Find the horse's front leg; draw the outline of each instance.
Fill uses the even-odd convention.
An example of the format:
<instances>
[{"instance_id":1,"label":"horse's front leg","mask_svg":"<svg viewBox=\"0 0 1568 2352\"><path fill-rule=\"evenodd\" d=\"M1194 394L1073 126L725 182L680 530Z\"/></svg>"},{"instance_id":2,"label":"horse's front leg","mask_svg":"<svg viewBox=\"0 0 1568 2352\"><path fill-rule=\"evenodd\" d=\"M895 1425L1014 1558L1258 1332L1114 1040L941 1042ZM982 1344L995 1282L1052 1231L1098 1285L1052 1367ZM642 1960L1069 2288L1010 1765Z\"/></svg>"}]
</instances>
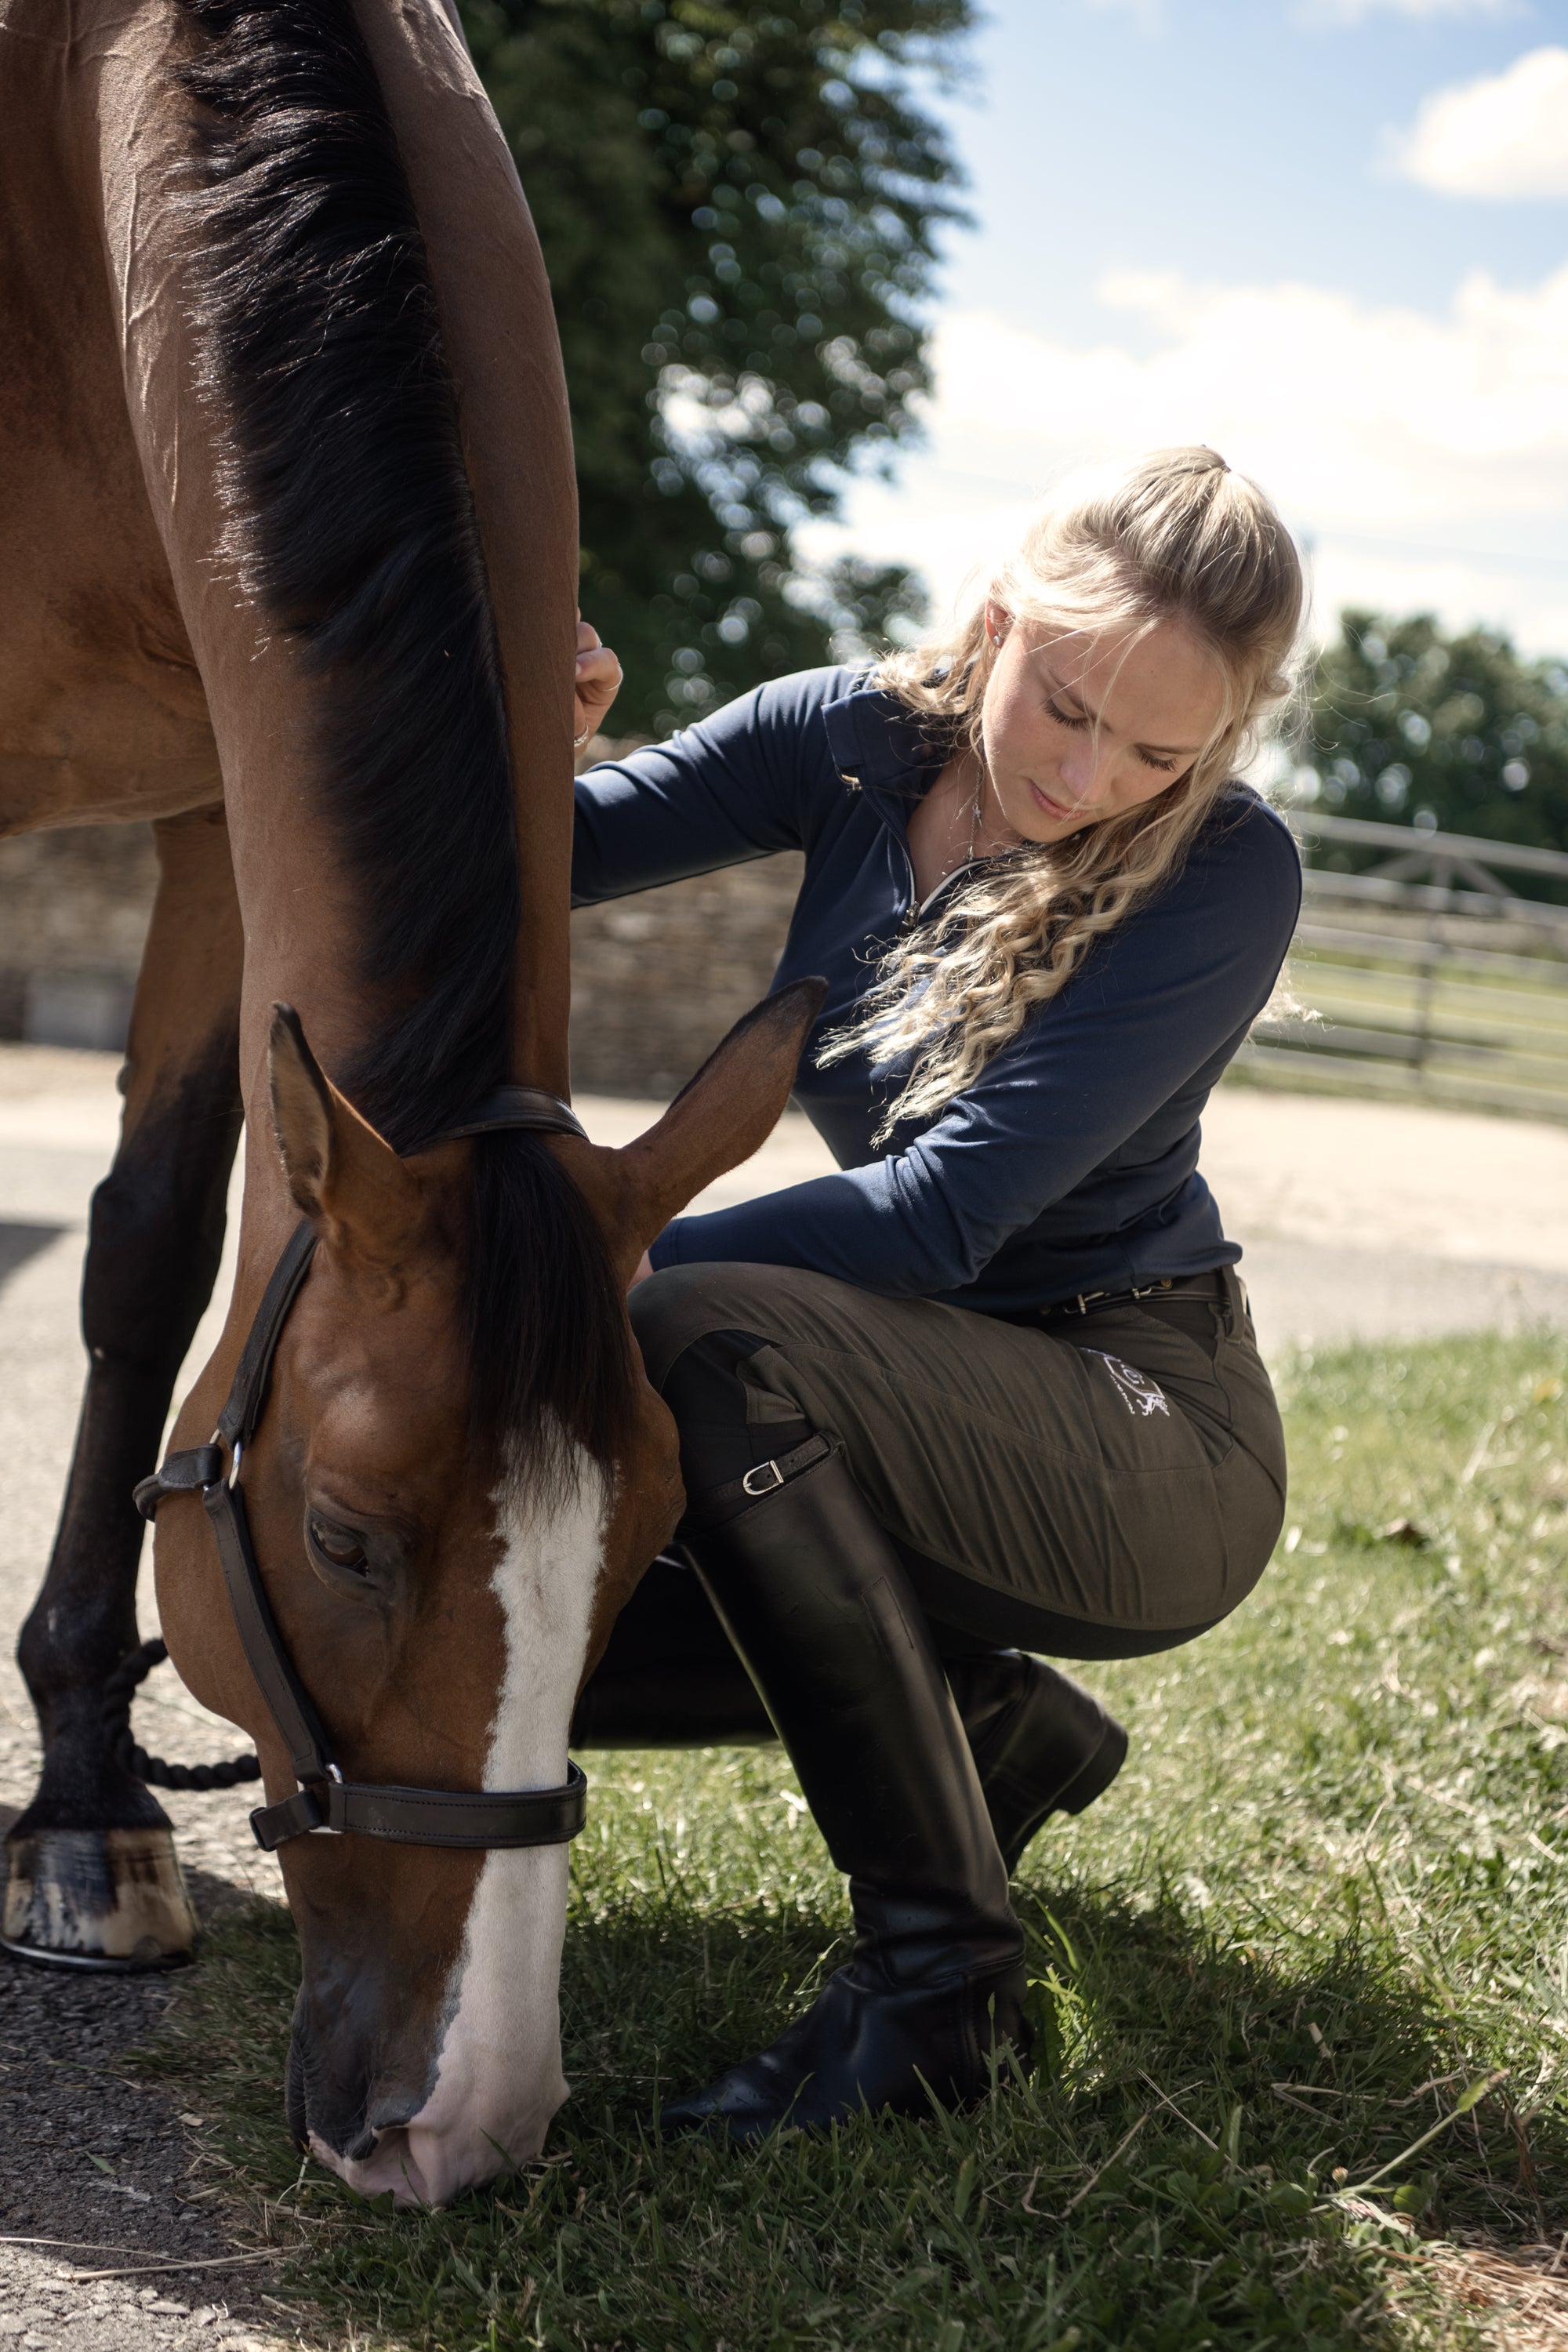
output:
<instances>
[{"instance_id":1,"label":"horse's front leg","mask_svg":"<svg viewBox=\"0 0 1568 2352\"><path fill-rule=\"evenodd\" d=\"M213 1286L224 1237L227 1182L240 1123L237 1041L243 940L222 810L205 810L156 826L160 878L136 994L125 1073L122 1136L111 1170L93 1196L81 1318L90 1366L58 1533L44 1585L23 1631L17 1654L43 1732L44 1768L36 1798L11 1832L3 1939L10 1951L51 1964L117 1969L167 1966L189 1954L194 1927L165 1812L114 1760L101 1707L104 1679L137 1642L136 1585L143 1528L132 1501L132 1486L154 1465L174 1381Z\"/></svg>"}]
</instances>

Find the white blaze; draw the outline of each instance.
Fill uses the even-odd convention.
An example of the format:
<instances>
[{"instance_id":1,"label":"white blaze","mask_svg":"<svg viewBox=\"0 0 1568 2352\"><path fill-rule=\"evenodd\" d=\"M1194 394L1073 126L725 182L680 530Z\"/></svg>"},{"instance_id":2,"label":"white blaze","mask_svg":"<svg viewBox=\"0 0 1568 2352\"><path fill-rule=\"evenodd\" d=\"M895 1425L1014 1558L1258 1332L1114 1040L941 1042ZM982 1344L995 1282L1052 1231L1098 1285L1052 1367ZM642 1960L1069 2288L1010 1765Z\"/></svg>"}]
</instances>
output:
<instances>
[{"instance_id":1,"label":"white blaze","mask_svg":"<svg viewBox=\"0 0 1568 2352\"><path fill-rule=\"evenodd\" d=\"M407 2126L384 2133L372 2158L345 2162L311 2137L316 2155L363 2195L393 2189L397 2202L440 2204L497 2174L507 2158L523 2162L539 2153L550 2120L568 2093L561 2064L558 1996L571 1848L563 1845L492 1850L484 1862L468 1914L463 1948L447 1990L438 2067L430 2096ZM506 1664L484 1776L487 1790L557 1786L566 1778L568 1729L587 1644L592 1601L602 1559L607 1487L596 1465L583 1455L574 1500L546 1517L528 1504L501 1509L499 1524L506 1549L492 1580L505 1616Z\"/></svg>"}]
</instances>

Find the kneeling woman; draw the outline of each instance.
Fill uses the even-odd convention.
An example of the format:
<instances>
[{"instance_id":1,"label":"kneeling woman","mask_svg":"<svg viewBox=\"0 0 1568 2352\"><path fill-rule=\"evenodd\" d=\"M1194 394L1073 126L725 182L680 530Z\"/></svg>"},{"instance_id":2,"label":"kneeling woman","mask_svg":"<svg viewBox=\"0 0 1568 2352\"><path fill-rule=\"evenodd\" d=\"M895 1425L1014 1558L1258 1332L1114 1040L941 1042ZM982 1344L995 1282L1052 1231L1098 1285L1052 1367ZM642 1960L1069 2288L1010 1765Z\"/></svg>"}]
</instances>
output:
<instances>
[{"instance_id":1,"label":"kneeling woman","mask_svg":"<svg viewBox=\"0 0 1568 2352\"><path fill-rule=\"evenodd\" d=\"M1058 493L953 640L862 672L829 668L784 678L578 782L574 893L591 903L784 849L806 855L779 980L825 974L829 994L801 1065L797 1093L841 1171L667 1228L630 1300L648 1372L679 1422L689 1510L681 1538L697 1576L660 1561L636 1596L580 1706L578 1742L635 1746L778 1732L851 1895L854 1955L775 2045L664 2110L664 2126L756 2133L983 2091L993 2040L1025 2043L1023 1939L1007 1897L1010 1868L1049 1812L1082 1810L1116 1775L1126 1737L1091 1696L1034 1654L1103 1661L1174 1647L1226 1618L1259 1579L1281 1525L1286 1468L1279 1418L1216 1208L1196 1168L1203 1104L1274 988L1300 905L1300 866L1288 829L1234 774L1258 719L1285 692L1303 600L1296 551L1268 501L1206 448L1162 452ZM619 671L588 630L578 669L579 722L602 724Z\"/></svg>"}]
</instances>

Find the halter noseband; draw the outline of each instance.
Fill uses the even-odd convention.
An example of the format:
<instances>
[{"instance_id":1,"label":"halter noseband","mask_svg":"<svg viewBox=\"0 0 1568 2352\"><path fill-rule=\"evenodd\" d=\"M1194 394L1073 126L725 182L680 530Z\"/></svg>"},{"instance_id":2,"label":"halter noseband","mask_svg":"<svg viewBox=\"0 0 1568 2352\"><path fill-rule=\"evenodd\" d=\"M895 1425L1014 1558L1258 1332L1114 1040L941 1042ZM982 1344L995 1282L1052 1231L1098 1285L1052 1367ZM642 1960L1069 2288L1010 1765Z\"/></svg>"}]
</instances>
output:
<instances>
[{"instance_id":1,"label":"halter noseband","mask_svg":"<svg viewBox=\"0 0 1568 2352\"><path fill-rule=\"evenodd\" d=\"M164 1496L200 1494L213 1526L226 1591L246 1658L276 1727L288 1746L298 1787L295 1795L249 1815L258 1842L268 1852L309 1831L365 1835L407 1844L464 1848L526 1847L569 1843L585 1821L587 1779L570 1759L566 1783L541 1790L468 1792L345 1781L331 1756L325 1732L284 1644L260 1577L238 1481L243 1458L263 1414L272 1364L282 1330L315 1251L317 1234L303 1222L291 1235L266 1287L212 1440L206 1445L169 1454L159 1471L133 1489L137 1508L151 1520ZM586 1136L569 1107L540 1089L505 1086L485 1098L465 1119L420 1148L507 1129Z\"/></svg>"}]
</instances>

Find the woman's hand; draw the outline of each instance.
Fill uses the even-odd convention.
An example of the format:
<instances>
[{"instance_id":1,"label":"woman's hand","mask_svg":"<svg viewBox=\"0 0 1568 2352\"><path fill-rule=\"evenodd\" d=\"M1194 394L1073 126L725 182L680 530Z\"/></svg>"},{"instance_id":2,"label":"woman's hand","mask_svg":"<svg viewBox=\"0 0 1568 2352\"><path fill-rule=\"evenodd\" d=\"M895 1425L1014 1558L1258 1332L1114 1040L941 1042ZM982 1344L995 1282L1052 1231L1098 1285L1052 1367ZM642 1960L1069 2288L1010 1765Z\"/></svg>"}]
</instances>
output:
<instances>
[{"instance_id":1,"label":"woman's hand","mask_svg":"<svg viewBox=\"0 0 1568 2352\"><path fill-rule=\"evenodd\" d=\"M574 730L576 748L581 748L595 735L605 731L605 720L621 685L623 673L614 651L603 646L595 630L579 617L577 623L574 686Z\"/></svg>"}]
</instances>

